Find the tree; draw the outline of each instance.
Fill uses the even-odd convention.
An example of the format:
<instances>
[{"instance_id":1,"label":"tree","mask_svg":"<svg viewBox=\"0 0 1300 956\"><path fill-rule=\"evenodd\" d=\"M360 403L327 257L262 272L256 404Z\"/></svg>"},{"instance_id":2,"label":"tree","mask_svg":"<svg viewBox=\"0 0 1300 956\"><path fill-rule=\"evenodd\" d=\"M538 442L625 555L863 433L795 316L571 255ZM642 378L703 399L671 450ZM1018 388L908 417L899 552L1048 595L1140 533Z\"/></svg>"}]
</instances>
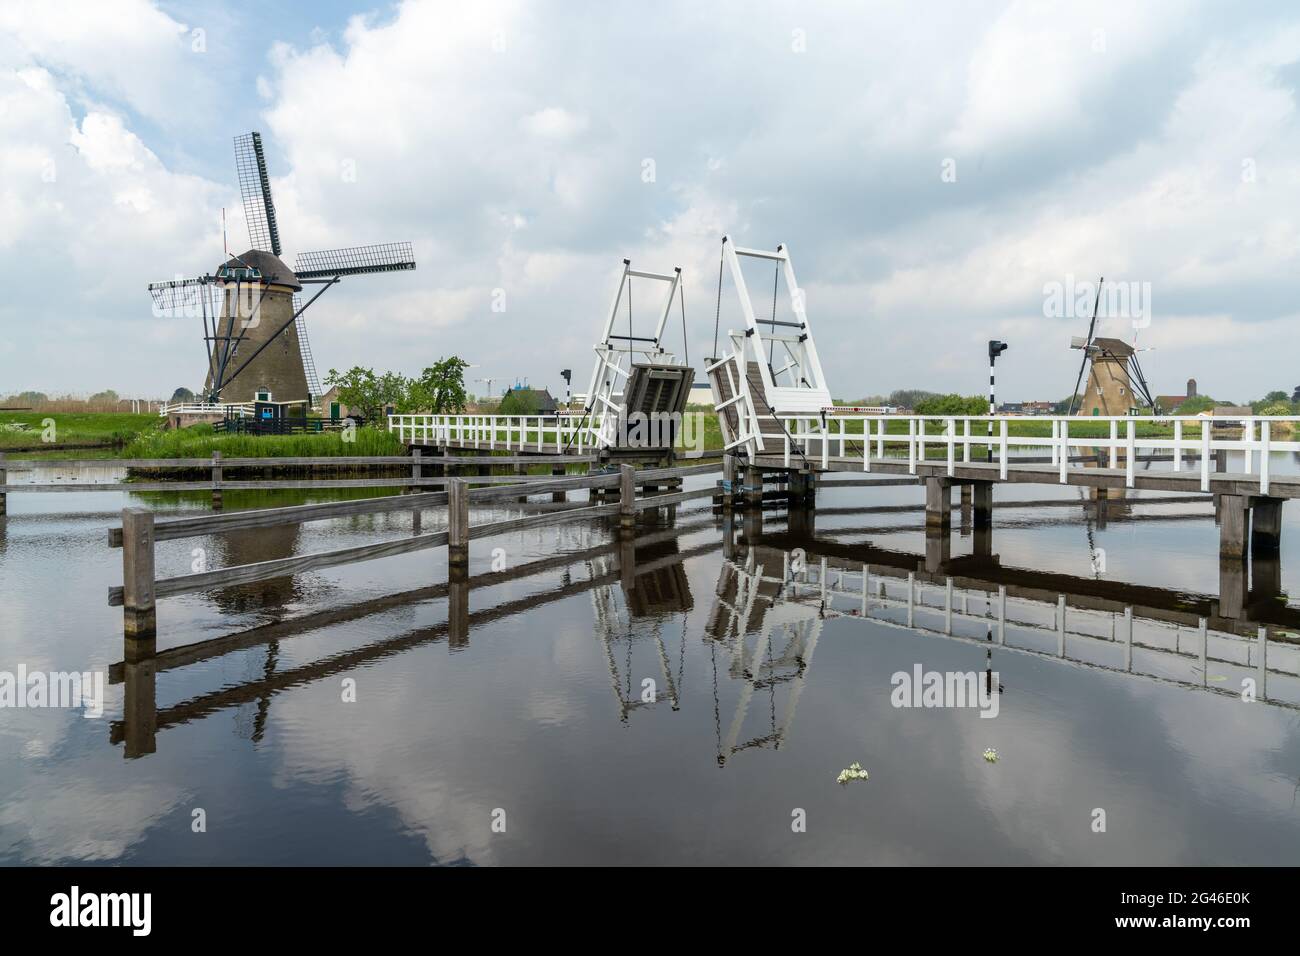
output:
<instances>
[{"instance_id":1,"label":"tree","mask_svg":"<svg viewBox=\"0 0 1300 956\"><path fill-rule=\"evenodd\" d=\"M1288 416L1293 414L1292 407L1289 401L1278 401L1267 404L1260 409L1256 413L1265 416Z\"/></svg>"},{"instance_id":2,"label":"tree","mask_svg":"<svg viewBox=\"0 0 1300 956\"><path fill-rule=\"evenodd\" d=\"M988 410L988 400L980 396L963 396L956 394L932 395L922 399L913 406L916 413L922 415L985 415Z\"/></svg>"},{"instance_id":3,"label":"tree","mask_svg":"<svg viewBox=\"0 0 1300 956\"><path fill-rule=\"evenodd\" d=\"M171 403L185 403L192 402L195 397L194 393L189 389L184 387L178 387L173 393L170 400Z\"/></svg>"},{"instance_id":4,"label":"tree","mask_svg":"<svg viewBox=\"0 0 1300 956\"><path fill-rule=\"evenodd\" d=\"M88 401L95 403L117 403L119 400L119 395L113 390L109 389L94 394L89 397Z\"/></svg>"},{"instance_id":5,"label":"tree","mask_svg":"<svg viewBox=\"0 0 1300 956\"><path fill-rule=\"evenodd\" d=\"M513 389L504 396L497 409L497 414L521 416L538 414L540 405L537 393L531 389Z\"/></svg>"},{"instance_id":6,"label":"tree","mask_svg":"<svg viewBox=\"0 0 1300 956\"><path fill-rule=\"evenodd\" d=\"M1290 404L1291 400L1287 393L1279 390L1274 390L1266 394L1263 398L1250 403L1252 410L1258 414L1270 414L1262 411L1263 408L1279 404ZM1290 413L1272 413L1271 414L1291 414Z\"/></svg>"},{"instance_id":7,"label":"tree","mask_svg":"<svg viewBox=\"0 0 1300 956\"><path fill-rule=\"evenodd\" d=\"M887 404L907 408L916 409L919 403L927 398L934 397L936 393L918 389L899 389L890 393Z\"/></svg>"},{"instance_id":8,"label":"tree","mask_svg":"<svg viewBox=\"0 0 1300 956\"><path fill-rule=\"evenodd\" d=\"M1188 398L1174 410L1177 415L1194 415L1213 408L1217 405L1216 401L1209 396L1197 395Z\"/></svg>"},{"instance_id":9,"label":"tree","mask_svg":"<svg viewBox=\"0 0 1300 956\"><path fill-rule=\"evenodd\" d=\"M390 372L377 376L372 369L355 366L342 374L331 368L325 380L326 387L337 387L339 400L350 409L359 413L367 420L376 421L382 418L385 406L404 407L408 401L409 382L403 375Z\"/></svg>"},{"instance_id":10,"label":"tree","mask_svg":"<svg viewBox=\"0 0 1300 956\"><path fill-rule=\"evenodd\" d=\"M455 356L438 360L433 366L425 368L419 378L410 381L406 399L407 411L423 411L433 414L449 414L463 412L468 400L463 374L469 363Z\"/></svg>"}]
</instances>

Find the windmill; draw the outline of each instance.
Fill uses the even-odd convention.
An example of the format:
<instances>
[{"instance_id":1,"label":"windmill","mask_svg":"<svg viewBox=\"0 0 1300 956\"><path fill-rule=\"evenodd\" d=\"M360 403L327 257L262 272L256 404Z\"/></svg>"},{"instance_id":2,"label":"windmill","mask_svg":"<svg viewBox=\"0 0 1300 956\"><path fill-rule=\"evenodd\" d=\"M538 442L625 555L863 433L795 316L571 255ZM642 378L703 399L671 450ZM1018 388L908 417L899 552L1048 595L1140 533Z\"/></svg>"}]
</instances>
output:
<instances>
[{"instance_id":1,"label":"windmill","mask_svg":"<svg viewBox=\"0 0 1300 956\"><path fill-rule=\"evenodd\" d=\"M150 284L155 314L202 317L207 371L203 399L211 404L249 402L263 396L280 401L319 401L321 391L303 317L307 308L344 276L415 269L411 243L401 242L298 253L293 271L282 262L280 237L260 133L254 131L234 138L236 169L251 248L241 255L232 255L212 274ZM305 286L320 286L304 303L301 293Z\"/></svg>"},{"instance_id":2,"label":"windmill","mask_svg":"<svg viewBox=\"0 0 1300 956\"><path fill-rule=\"evenodd\" d=\"M1078 404L1078 414L1107 416L1127 415L1134 406L1147 405L1158 415L1160 409L1149 388L1137 356L1138 349L1120 339L1095 336L1103 278L1099 278L1093 313L1086 337L1071 337L1070 348L1082 351L1081 363L1074 390L1071 396L1068 414L1073 415ZM1088 371L1088 381L1080 402L1079 389Z\"/></svg>"}]
</instances>

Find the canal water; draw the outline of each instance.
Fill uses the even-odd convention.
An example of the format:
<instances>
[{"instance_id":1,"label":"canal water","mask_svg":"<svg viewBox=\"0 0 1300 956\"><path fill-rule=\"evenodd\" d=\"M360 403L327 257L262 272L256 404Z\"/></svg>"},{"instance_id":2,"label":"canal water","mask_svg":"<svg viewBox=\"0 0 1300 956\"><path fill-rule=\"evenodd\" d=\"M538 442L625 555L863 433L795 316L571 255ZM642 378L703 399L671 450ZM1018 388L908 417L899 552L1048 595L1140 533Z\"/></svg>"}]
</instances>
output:
<instances>
[{"instance_id":1,"label":"canal water","mask_svg":"<svg viewBox=\"0 0 1300 956\"><path fill-rule=\"evenodd\" d=\"M1281 559L1250 568L1243 583L1221 571L1211 503L1145 493L1097 506L1071 488L997 487L991 539L964 524L958 507L947 552L926 539L918 487L834 488L825 482L814 519L780 510L724 524L704 500L647 513L630 546L603 520L474 540L467 616L452 613L444 548L159 601L157 661L122 667L121 610L107 606L107 588L121 584L121 554L106 543L123 507L142 504L166 515L203 513L205 495L104 493L12 494L0 530L0 672L98 671L108 676L102 717L67 708L0 708L0 862L7 864L997 864L1295 864L1300 857L1300 619L1286 595L1300 592L1300 507L1285 507ZM411 535L410 512L159 543L160 577ZM984 693L931 706L898 692L908 678L971 674ZM328 493L279 493L272 499L227 491L226 509L327 500ZM473 523L522 514L537 503L473 511ZM167 651L198 641L214 642L186 660ZM423 532L443 527L445 516L432 509L421 516ZM856 762L868 776L836 782ZM1297 469L1278 455L1273 474Z\"/></svg>"}]
</instances>

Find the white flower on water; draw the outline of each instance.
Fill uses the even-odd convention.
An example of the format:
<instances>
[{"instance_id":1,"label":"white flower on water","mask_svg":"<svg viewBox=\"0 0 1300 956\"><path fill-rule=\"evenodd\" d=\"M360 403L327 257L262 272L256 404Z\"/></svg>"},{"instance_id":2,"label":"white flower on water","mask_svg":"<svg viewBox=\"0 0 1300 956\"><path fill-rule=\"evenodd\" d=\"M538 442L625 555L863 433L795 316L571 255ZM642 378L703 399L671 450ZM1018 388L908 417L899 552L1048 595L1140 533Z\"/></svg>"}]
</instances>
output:
<instances>
[{"instance_id":1,"label":"white flower on water","mask_svg":"<svg viewBox=\"0 0 1300 956\"><path fill-rule=\"evenodd\" d=\"M848 768L841 771L837 778L837 782L842 785L852 780L864 780L868 778L868 772L864 770L858 762L854 762Z\"/></svg>"},{"instance_id":2,"label":"white flower on water","mask_svg":"<svg viewBox=\"0 0 1300 956\"><path fill-rule=\"evenodd\" d=\"M998 761L998 755L996 750L992 748L987 748L983 753L984 759L990 763Z\"/></svg>"}]
</instances>

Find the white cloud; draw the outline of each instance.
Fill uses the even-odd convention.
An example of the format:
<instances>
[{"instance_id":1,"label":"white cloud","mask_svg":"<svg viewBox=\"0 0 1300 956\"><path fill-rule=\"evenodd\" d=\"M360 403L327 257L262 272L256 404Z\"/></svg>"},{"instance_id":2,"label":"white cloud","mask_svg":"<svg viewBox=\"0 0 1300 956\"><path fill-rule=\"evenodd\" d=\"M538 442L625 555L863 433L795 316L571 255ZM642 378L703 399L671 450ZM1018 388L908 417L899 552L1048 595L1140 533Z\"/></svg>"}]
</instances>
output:
<instances>
[{"instance_id":1,"label":"white cloud","mask_svg":"<svg viewBox=\"0 0 1300 956\"><path fill-rule=\"evenodd\" d=\"M595 19L564 8L505 2L463 6L408 0L388 15L354 16L342 31L269 32L246 77L249 101L260 104L285 252L403 239L417 243L417 272L347 280L309 314L318 363L414 369L453 351L491 371L548 382L559 367L586 363L623 255L656 269L683 266L694 359L711 348L719 236L729 231L747 245L791 247L833 391L847 399L906 385L979 393L981 340L1017 329L999 379L1010 397L1058 397L1075 375L1066 322L1042 329L1042 285L1068 274L1152 283L1163 353L1182 352L1173 378L1209 377L1205 353L1175 345L1218 336L1213 365L1226 393L1289 377L1280 349L1260 354L1248 327L1279 328L1292 309L1300 201L1300 141L1294 122L1300 23L1263 11L1226 18L1203 6L1171 18L1164 6L1051 7L1015 3L958 10L942 23L919 23L907 4L801 10L808 50L796 54L780 7L668 8L652 21L615 11ZM84 346L21 349L0 360L0 374L42 387L106 387L162 393L201 376L197 338L146 323L148 280L212 268L221 206L228 207L232 245L243 238L233 174L220 159L193 176L189 142L150 123L191 97L206 97L214 77L194 68L184 23L142 5L133 19L89 17L64 42L42 4L5 7L9 36L0 43L0 127L4 133L1 249L23 243L36 275L59 276L57 292L20 292L0 313L11 339L33 312L80 313ZM213 8L209 57L219 56L225 9ZM204 139L223 153L247 120ZM722 327L738 321L729 287L724 290ZM956 159L957 182L941 182L941 160ZM491 291L507 290L507 312L491 312ZM654 182L643 179L644 159L654 160Z\"/></svg>"}]
</instances>

